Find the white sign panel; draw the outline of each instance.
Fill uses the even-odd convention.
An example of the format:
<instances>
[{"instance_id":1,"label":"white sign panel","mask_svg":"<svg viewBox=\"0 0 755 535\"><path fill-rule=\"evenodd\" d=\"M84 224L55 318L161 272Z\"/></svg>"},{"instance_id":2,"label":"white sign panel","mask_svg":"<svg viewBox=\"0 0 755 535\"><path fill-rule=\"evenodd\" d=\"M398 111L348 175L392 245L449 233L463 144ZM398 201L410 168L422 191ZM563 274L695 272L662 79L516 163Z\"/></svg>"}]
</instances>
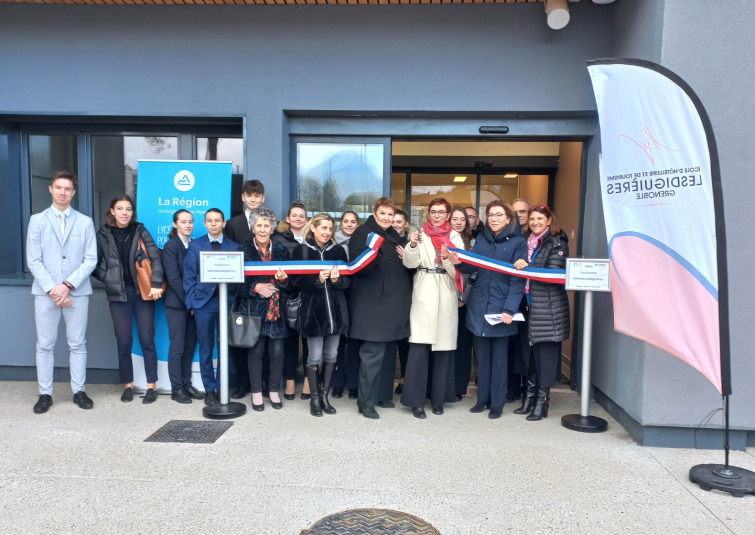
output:
<instances>
[{"instance_id":1,"label":"white sign panel","mask_svg":"<svg viewBox=\"0 0 755 535\"><path fill-rule=\"evenodd\" d=\"M611 292L610 283L609 260L597 259L568 259L566 269L566 290L587 291L602 291Z\"/></svg>"},{"instance_id":2,"label":"white sign panel","mask_svg":"<svg viewBox=\"0 0 755 535\"><path fill-rule=\"evenodd\" d=\"M244 283L244 252L226 252L202 251L200 254L200 283Z\"/></svg>"}]
</instances>

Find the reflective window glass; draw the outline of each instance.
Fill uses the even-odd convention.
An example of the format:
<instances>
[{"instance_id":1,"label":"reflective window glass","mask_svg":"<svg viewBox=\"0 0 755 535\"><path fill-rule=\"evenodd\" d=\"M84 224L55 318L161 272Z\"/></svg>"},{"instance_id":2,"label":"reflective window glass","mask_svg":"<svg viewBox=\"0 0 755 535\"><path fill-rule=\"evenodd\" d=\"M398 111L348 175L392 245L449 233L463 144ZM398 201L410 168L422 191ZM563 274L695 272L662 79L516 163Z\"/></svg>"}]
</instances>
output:
<instances>
[{"instance_id":1,"label":"reflective window glass","mask_svg":"<svg viewBox=\"0 0 755 535\"><path fill-rule=\"evenodd\" d=\"M125 193L136 201L136 191L139 159L174 160L178 159L177 144L177 137L103 136L92 136L92 162L94 201L94 212L93 217L96 229L105 223L105 214L113 197Z\"/></svg>"},{"instance_id":2,"label":"reflective window glass","mask_svg":"<svg viewBox=\"0 0 755 535\"><path fill-rule=\"evenodd\" d=\"M48 208L53 203L49 189L52 173L64 170L77 176L78 170L77 136L72 135L49 136L45 135L30 135L28 139L31 201L31 214L36 214ZM78 211L78 190L72 199L71 206Z\"/></svg>"},{"instance_id":3,"label":"reflective window glass","mask_svg":"<svg viewBox=\"0 0 755 535\"><path fill-rule=\"evenodd\" d=\"M232 162L231 214L228 218L241 214L244 208L241 199L241 189L244 178L244 142L243 138L239 138L202 137L196 139L197 145L197 160L228 161Z\"/></svg>"},{"instance_id":4,"label":"reflective window glass","mask_svg":"<svg viewBox=\"0 0 755 535\"><path fill-rule=\"evenodd\" d=\"M409 213L412 225L423 225L428 216L428 206L430 201L437 198L445 198L451 205L470 206L476 206L476 190L477 174L411 174L411 209Z\"/></svg>"},{"instance_id":5,"label":"reflective window glass","mask_svg":"<svg viewBox=\"0 0 755 535\"><path fill-rule=\"evenodd\" d=\"M309 217L321 211L338 216L345 210L352 210L359 214L360 220L364 220L371 215L373 202L383 194L384 144L326 143L297 143L296 155L297 199L304 203Z\"/></svg>"}]
</instances>

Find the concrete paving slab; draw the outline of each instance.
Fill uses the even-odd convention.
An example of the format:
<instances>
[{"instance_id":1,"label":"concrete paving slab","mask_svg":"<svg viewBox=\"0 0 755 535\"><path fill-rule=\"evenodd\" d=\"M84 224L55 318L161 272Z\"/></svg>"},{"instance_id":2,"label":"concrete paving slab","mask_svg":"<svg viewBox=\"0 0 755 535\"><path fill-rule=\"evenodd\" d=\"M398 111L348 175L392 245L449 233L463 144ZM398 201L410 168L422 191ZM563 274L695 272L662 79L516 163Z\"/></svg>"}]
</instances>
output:
<instances>
[{"instance_id":1,"label":"concrete paving slab","mask_svg":"<svg viewBox=\"0 0 755 535\"><path fill-rule=\"evenodd\" d=\"M45 415L32 414L36 385L29 383L0 383L5 396L0 409L0 532L31 533L109 533L124 532L298 534L320 518L344 509L370 507L401 510L430 522L445 535L521 532L536 533L755 533L754 496L736 500L720 493L706 493L686 481L688 468L699 462L719 462L720 452L642 448L595 403L590 410L609 421L609 431L598 435L575 433L560 427L560 416L579 411L579 396L567 390L553 391L550 417L540 422L528 422L508 405L499 421L468 412L474 398L446 406L446 414L417 421L405 408L379 409L381 420L372 422L358 415L353 399L334 399L337 416L310 417L306 400L284 401L284 410L246 413L214 444L144 443L144 439L170 420L201 420L202 404L180 405L163 395L152 405L120 403L118 387L94 385L87 389L96 409L84 412L73 404L65 384L56 384L52 409ZM755 456L736 451L732 460L753 470Z\"/></svg>"}]
</instances>

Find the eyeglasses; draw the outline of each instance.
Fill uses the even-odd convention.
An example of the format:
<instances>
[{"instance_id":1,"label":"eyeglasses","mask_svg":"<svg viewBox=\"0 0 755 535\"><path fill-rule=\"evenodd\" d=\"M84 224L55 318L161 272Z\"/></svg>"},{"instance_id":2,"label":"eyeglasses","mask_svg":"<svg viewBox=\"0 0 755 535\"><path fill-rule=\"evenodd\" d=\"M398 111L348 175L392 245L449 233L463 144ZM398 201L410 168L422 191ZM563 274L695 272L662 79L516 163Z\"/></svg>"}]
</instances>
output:
<instances>
[{"instance_id":1,"label":"eyeglasses","mask_svg":"<svg viewBox=\"0 0 755 535\"><path fill-rule=\"evenodd\" d=\"M551 212L549 208L545 205L539 204L541 205L532 205L529 209L530 212L536 209L542 210L546 212L550 217L551 213Z\"/></svg>"},{"instance_id":2,"label":"eyeglasses","mask_svg":"<svg viewBox=\"0 0 755 535\"><path fill-rule=\"evenodd\" d=\"M487 219L501 219L506 217L506 214L504 213L489 213L487 217L489 218Z\"/></svg>"},{"instance_id":3,"label":"eyeglasses","mask_svg":"<svg viewBox=\"0 0 755 535\"><path fill-rule=\"evenodd\" d=\"M448 214L446 213L448 212L444 211L433 210L429 212L430 215L435 216L442 216Z\"/></svg>"}]
</instances>

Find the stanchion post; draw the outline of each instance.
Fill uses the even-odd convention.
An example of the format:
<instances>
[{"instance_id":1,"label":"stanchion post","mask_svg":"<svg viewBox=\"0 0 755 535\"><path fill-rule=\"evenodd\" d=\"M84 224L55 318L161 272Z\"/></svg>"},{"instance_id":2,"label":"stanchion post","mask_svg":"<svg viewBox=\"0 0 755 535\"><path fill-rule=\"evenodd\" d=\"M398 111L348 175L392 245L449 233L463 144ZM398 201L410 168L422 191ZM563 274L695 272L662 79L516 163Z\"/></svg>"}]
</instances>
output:
<instances>
[{"instance_id":1,"label":"stanchion post","mask_svg":"<svg viewBox=\"0 0 755 535\"><path fill-rule=\"evenodd\" d=\"M603 419L589 414L589 407L591 388L591 367L593 308L593 291L585 288L583 327L581 362L581 400L580 414L570 414L562 417L562 426L568 429L581 432L593 433L605 431L607 427L607 421ZM567 282L570 277L569 268L567 268Z\"/></svg>"}]
</instances>

